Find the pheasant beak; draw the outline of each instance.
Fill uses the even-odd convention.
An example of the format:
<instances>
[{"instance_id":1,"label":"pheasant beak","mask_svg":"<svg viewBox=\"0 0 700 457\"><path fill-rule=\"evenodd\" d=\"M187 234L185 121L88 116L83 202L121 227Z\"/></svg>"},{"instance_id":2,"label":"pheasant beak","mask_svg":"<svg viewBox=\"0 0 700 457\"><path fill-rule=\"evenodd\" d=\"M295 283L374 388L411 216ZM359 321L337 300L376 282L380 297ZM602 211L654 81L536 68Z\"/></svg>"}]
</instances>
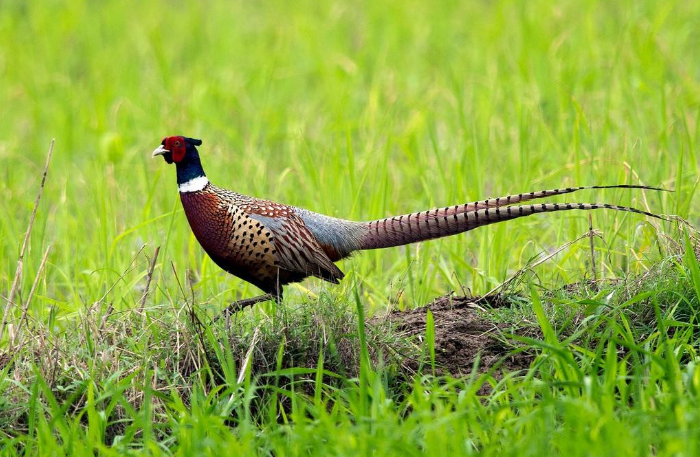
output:
<instances>
[{"instance_id":1,"label":"pheasant beak","mask_svg":"<svg viewBox=\"0 0 700 457\"><path fill-rule=\"evenodd\" d=\"M154 158L160 155L165 155L165 154L170 152L169 150L165 149L166 148L162 145L159 146L154 150L152 154L152 158Z\"/></svg>"}]
</instances>

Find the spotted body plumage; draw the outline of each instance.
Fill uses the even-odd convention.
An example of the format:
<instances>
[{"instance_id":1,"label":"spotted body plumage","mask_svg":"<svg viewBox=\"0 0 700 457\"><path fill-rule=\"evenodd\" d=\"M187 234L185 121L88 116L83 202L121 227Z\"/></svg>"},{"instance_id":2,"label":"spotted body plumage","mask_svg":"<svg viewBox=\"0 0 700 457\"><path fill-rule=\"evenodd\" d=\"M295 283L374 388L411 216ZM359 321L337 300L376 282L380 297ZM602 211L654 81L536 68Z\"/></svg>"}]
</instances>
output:
<instances>
[{"instance_id":1,"label":"spotted body plumage","mask_svg":"<svg viewBox=\"0 0 700 457\"><path fill-rule=\"evenodd\" d=\"M308 276L314 276L336 283L344 276L296 212L295 208L238 194L208 183L203 189L193 192L180 192L181 201L192 230L200 244L215 263L228 272L245 280L270 293L281 295L283 285L300 280Z\"/></svg>"},{"instance_id":2,"label":"spotted body plumage","mask_svg":"<svg viewBox=\"0 0 700 457\"><path fill-rule=\"evenodd\" d=\"M345 275L334 263L355 251L391 247L462 233L482 226L539 213L572 210L590 210L602 208L636 213L658 218L655 214L631 208L608 204L554 203L522 205L521 203L536 199L570 193L584 189L627 188L661 190L653 187L628 185L578 187L525 193L457 205L366 222L357 222L334 218L303 209L243 195L215 186L208 181L202 168L197 147L201 141L183 137L167 137L154 153L177 165L177 178L182 204L193 233L203 248L216 264L226 271L261 288L267 295L242 301L243 306L271 298L280 299L284 285L312 276L337 284Z\"/></svg>"}]
</instances>

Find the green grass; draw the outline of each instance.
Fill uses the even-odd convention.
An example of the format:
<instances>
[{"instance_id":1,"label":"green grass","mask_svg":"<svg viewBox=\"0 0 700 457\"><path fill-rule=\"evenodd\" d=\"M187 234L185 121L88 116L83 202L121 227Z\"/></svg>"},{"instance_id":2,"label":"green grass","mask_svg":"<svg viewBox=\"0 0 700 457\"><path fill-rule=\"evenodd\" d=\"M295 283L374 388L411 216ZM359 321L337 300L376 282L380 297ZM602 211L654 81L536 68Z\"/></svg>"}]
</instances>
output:
<instances>
[{"instance_id":1,"label":"green grass","mask_svg":"<svg viewBox=\"0 0 700 457\"><path fill-rule=\"evenodd\" d=\"M640 183L675 189L674 193L587 192L570 199L632 205L698 222L698 145L700 141L700 3L688 1L547 1L211 2L3 1L0 19L0 209L0 310L5 308L50 140L56 138L54 155L24 264L21 286L3 332L0 389L0 447L5 454L135 453L305 455L485 454L540 455L554 450L563 455L694 455L700 446L697 318L700 272L676 225L622 213L594 212L598 279L641 278L647 289L621 288L611 295L585 290L563 297L552 290L592 277L587 239L580 240L536 268L519 306L491 312L490 319L540 327L543 339L522 341L537 356L529 370L504 376L432 377L430 331L425 348L381 327L359 325L358 310L370 318L391 309L411 309L456 289L484 295L543 252L551 252L589 230L586 212L536 216L406 248L361 253L339 264L348 276L339 287L311 280L289 288L281 308L266 303L227 326L208 325L206 316L257 289L223 273L202 253L179 206L173 168L149 157L164 135L181 134L201 138L204 165L211 180L225 188L359 221L516 192L574 185ZM394 352L429 355L424 372L407 378ZM151 256L160 245L152 286L143 310L139 308ZM47 247L52 246L31 303L26 302ZM248 373L240 369L258 328Z\"/></svg>"}]
</instances>

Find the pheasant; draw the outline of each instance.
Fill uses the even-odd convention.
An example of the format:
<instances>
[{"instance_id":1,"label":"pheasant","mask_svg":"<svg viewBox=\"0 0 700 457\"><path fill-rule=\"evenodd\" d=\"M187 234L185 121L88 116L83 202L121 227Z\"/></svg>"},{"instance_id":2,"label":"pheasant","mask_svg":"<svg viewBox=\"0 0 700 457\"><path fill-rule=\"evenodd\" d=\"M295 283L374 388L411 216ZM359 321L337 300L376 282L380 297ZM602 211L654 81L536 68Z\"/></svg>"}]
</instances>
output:
<instances>
[{"instance_id":1,"label":"pheasant","mask_svg":"<svg viewBox=\"0 0 700 457\"><path fill-rule=\"evenodd\" d=\"M215 186L206 177L197 147L203 144L201 140L180 136L165 137L151 157L162 156L168 164L176 163L178 189L184 211L194 234L204 250L220 268L264 290L264 295L235 302L224 310L224 314L267 300L281 301L284 286L312 276L337 284L345 275L334 263L356 251L391 247L458 234L486 225L539 213L572 210L590 210L602 208L636 213L661 219L658 215L632 208L608 204L564 203L547 203L512 206L527 201L589 189L621 188L663 190L659 188L639 185L619 185L572 187L511 195L364 222L356 222L327 216L304 209L247 196Z\"/></svg>"}]
</instances>

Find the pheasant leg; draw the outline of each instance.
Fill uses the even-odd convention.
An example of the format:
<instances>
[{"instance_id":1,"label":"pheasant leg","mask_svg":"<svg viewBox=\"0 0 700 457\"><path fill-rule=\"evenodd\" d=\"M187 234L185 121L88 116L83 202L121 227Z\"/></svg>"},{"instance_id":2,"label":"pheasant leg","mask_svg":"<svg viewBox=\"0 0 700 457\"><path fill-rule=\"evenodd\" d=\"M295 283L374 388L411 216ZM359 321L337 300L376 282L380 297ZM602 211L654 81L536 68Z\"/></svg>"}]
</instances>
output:
<instances>
[{"instance_id":1,"label":"pheasant leg","mask_svg":"<svg viewBox=\"0 0 700 457\"><path fill-rule=\"evenodd\" d=\"M272 300L276 300L277 297L273 294L268 293L263 295L246 299L239 300L232 303L225 308L213 321L216 321L223 317L226 317L247 307L254 305L258 303L267 301Z\"/></svg>"}]
</instances>

